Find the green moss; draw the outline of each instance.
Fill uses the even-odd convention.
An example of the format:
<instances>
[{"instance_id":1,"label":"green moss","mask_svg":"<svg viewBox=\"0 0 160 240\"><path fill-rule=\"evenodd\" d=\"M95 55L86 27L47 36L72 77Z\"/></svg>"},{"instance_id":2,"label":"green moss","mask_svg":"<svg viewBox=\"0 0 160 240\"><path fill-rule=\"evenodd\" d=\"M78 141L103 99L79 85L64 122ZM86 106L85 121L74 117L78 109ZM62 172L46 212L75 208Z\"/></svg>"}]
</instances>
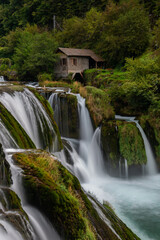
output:
<instances>
[{"instance_id":1,"label":"green moss","mask_svg":"<svg viewBox=\"0 0 160 240\"><path fill-rule=\"evenodd\" d=\"M117 121L117 123L119 134L119 140L120 152L123 157L127 160L128 165L137 164L145 164L147 161L144 145L143 140L140 133L135 124L136 123L129 123L125 122Z\"/></svg>"},{"instance_id":2,"label":"green moss","mask_svg":"<svg viewBox=\"0 0 160 240\"><path fill-rule=\"evenodd\" d=\"M87 98L86 99L86 104L88 108L92 118L94 120L95 126L98 126L105 118L105 120L114 119L115 114L113 108L110 104L110 99L107 93L104 91L100 89L94 87L88 86L87 85L83 91L81 89L80 93L83 97ZM85 92L85 94L84 97L83 95L83 92ZM86 93L85 91L86 89Z\"/></svg>"},{"instance_id":3,"label":"green moss","mask_svg":"<svg viewBox=\"0 0 160 240\"><path fill-rule=\"evenodd\" d=\"M33 88L29 88L29 89L35 96L40 102L46 111L46 112L48 115L50 119L55 131L58 138L59 148L59 150L63 148L63 147L60 134L58 127L53 117L54 114L52 109L48 101L42 96L34 89ZM52 139L52 136L48 135L50 136L50 139Z\"/></svg>"},{"instance_id":4,"label":"green moss","mask_svg":"<svg viewBox=\"0 0 160 240\"><path fill-rule=\"evenodd\" d=\"M17 121L4 106L0 103L0 117L2 120L4 124L16 142L20 148L23 148L27 149L32 148L36 148L34 144L27 134L21 126Z\"/></svg>"},{"instance_id":5,"label":"green moss","mask_svg":"<svg viewBox=\"0 0 160 240\"><path fill-rule=\"evenodd\" d=\"M90 227L86 226L86 222L85 217L82 210L81 210L79 201L76 197L74 193L75 190L78 191L80 186L75 177L70 174L62 165L51 157L46 153L42 153L32 154L28 152L14 155L14 159L20 163L24 169L24 170L27 175L24 179L24 185L27 190L28 194L29 200L33 202L43 210L52 222L56 227L59 232L64 232L65 238L68 239L86 239L88 238L81 238L87 234L95 236L94 234L90 234ZM96 239L93 237L89 239ZM78 186L78 189L74 188Z\"/></svg>"},{"instance_id":6,"label":"green moss","mask_svg":"<svg viewBox=\"0 0 160 240\"><path fill-rule=\"evenodd\" d=\"M15 192L14 192L10 189L6 188L2 188L3 193L4 193L7 200L7 202L8 206L4 206L8 208L7 210L18 211L28 219L28 217L24 210L23 209L21 205L21 202L19 198L16 194Z\"/></svg>"}]
</instances>

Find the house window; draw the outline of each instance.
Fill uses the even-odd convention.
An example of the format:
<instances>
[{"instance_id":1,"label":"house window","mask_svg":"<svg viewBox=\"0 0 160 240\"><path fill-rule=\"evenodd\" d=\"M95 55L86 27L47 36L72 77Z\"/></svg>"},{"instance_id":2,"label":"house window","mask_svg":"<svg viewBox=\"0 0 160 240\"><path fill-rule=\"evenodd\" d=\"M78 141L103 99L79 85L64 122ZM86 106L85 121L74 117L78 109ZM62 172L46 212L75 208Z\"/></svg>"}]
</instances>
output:
<instances>
[{"instance_id":1,"label":"house window","mask_svg":"<svg viewBox=\"0 0 160 240\"><path fill-rule=\"evenodd\" d=\"M67 59L66 58L62 58L62 66L66 66L67 64Z\"/></svg>"},{"instance_id":2,"label":"house window","mask_svg":"<svg viewBox=\"0 0 160 240\"><path fill-rule=\"evenodd\" d=\"M77 66L77 59L75 58L72 59L72 64L75 66Z\"/></svg>"}]
</instances>

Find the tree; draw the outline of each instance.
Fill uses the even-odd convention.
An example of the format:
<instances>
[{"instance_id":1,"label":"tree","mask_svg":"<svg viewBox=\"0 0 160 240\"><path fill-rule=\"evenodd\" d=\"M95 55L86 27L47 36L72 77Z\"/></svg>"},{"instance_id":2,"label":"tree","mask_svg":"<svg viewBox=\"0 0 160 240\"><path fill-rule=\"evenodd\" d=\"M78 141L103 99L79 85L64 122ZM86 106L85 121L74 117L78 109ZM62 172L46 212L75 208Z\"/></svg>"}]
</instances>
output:
<instances>
[{"instance_id":1,"label":"tree","mask_svg":"<svg viewBox=\"0 0 160 240\"><path fill-rule=\"evenodd\" d=\"M51 34L47 32L39 33L35 33L35 34L25 31L21 34L20 40L19 38L19 43L15 49L15 52L13 56L13 60L16 68L21 79L26 80L30 79L31 80L36 80L39 73L53 73L54 71L54 65L58 58L56 53L55 52L57 48L57 44L55 40Z\"/></svg>"},{"instance_id":2,"label":"tree","mask_svg":"<svg viewBox=\"0 0 160 240\"><path fill-rule=\"evenodd\" d=\"M113 5L111 10L113 14L107 14L104 26L104 30L97 45L96 49L106 60L110 66L114 66L119 63L124 63L125 57L134 57L138 56L143 53L148 46L150 37L149 30L149 22L148 18L145 14L144 9L136 7L129 8L126 12L124 7Z\"/></svg>"}]
</instances>

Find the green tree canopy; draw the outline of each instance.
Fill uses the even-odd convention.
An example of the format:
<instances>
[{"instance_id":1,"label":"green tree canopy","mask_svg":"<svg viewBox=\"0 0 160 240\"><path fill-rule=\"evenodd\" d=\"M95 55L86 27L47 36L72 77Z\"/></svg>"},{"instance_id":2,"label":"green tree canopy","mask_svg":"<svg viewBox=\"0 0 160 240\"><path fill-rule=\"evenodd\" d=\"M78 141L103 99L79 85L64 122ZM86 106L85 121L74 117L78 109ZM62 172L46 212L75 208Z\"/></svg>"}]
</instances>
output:
<instances>
[{"instance_id":1,"label":"green tree canopy","mask_svg":"<svg viewBox=\"0 0 160 240\"><path fill-rule=\"evenodd\" d=\"M38 74L47 72L48 73L53 73L54 71L54 65L58 57L56 53L55 52L57 48L57 44L51 34L47 32L39 33L33 33L26 31L24 31L21 35L19 39L19 41L15 49L15 53L13 55L13 60L16 70L17 70L20 77L21 78L28 80L28 79L32 80L36 80Z\"/></svg>"}]
</instances>

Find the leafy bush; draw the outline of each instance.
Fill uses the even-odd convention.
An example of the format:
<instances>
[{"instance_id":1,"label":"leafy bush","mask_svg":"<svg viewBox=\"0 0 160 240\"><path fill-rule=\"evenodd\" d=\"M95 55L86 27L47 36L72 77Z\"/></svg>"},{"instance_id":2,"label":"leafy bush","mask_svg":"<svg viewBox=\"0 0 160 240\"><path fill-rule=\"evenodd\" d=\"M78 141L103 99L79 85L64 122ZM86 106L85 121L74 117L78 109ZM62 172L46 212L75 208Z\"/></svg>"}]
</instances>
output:
<instances>
[{"instance_id":1,"label":"leafy bush","mask_svg":"<svg viewBox=\"0 0 160 240\"><path fill-rule=\"evenodd\" d=\"M39 82L50 81L52 80L52 74L44 73L40 74L38 74L38 78L37 76Z\"/></svg>"}]
</instances>

